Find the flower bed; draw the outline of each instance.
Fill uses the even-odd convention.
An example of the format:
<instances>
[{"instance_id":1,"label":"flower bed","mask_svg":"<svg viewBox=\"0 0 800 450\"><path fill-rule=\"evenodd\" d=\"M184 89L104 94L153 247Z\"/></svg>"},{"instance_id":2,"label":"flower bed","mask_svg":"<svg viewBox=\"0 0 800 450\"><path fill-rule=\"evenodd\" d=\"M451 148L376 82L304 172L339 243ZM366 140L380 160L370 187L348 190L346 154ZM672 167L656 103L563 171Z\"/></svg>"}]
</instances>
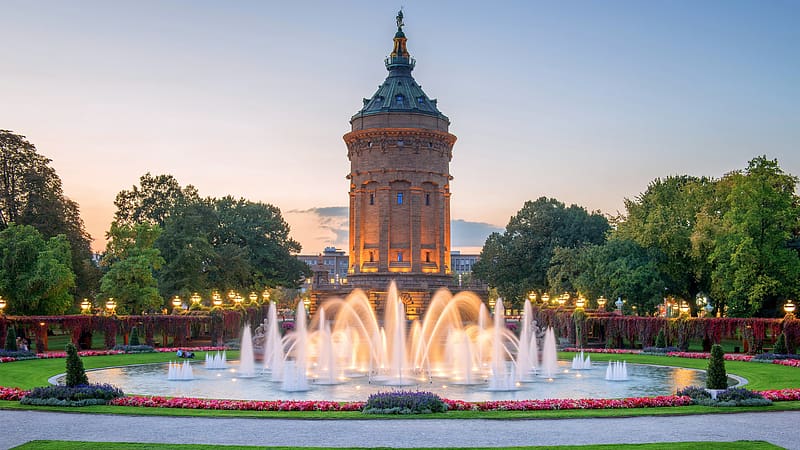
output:
<instances>
[{"instance_id":1,"label":"flower bed","mask_svg":"<svg viewBox=\"0 0 800 450\"><path fill-rule=\"evenodd\" d=\"M54 352L37 353L32 357L0 357L0 363L5 363L23 360L34 359L45 359L66 358L66 352L60 351L52 351ZM177 347L161 348L155 349L156 352L167 353L174 353L179 350L204 351L222 351L227 349L226 347L216 346L204 346L202 347ZM78 355L82 357L103 356L124 354L129 353L121 350L87 350L83 351L79 351Z\"/></svg>"},{"instance_id":2,"label":"flower bed","mask_svg":"<svg viewBox=\"0 0 800 450\"><path fill-rule=\"evenodd\" d=\"M282 400L272 401L226 400L174 397L176 398L137 396L129 396L115 399L110 402L110 405L125 406L194 409L255 411L360 411L364 406L364 402L305 401L286 401Z\"/></svg>"},{"instance_id":3,"label":"flower bed","mask_svg":"<svg viewBox=\"0 0 800 450\"><path fill-rule=\"evenodd\" d=\"M568 347L563 349L563 351L568 352L576 352L578 353L582 351L585 353L591 353L614 354L640 354L642 350L630 349L617 349L595 348L584 348L584 349L572 347Z\"/></svg>"},{"instance_id":4,"label":"flower bed","mask_svg":"<svg viewBox=\"0 0 800 450\"><path fill-rule=\"evenodd\" d=\"M666 354L666 356L675 357L679 357L693 359L708 359L710 354L705 352L670 352ZM728 361L741 361L748 362L753 359L753 355L739 354L734 354L726 353L723 358Z\"/></svg>"},{"instance_id":5,"label":"flower bed","mask_svg":"<svg viewBox=\"0 0 800 450\"><path fill-rule=\"evenodd\" d=\"M175 353L179 350L202 351L208 352L209 351L221 351L228 350L228 347L224 346L202 346L198 347L171 347L155 348L155 352L168 353Z\"/></svg>"},{"instance_id":6,"label":"flower bed","mask_svg":"<svg viewBox=\"0 0 800 450\"><path fill-rule=\"evenodd\" d=\"M0 387L0 400L18 401L30 392L30 391L25 390L17 388Z\"/></svg>"},{"instance_id":7,"label":"flower bed","mask_svg":"<svg viewBox=\"0 0 800 450\"><path fill-rule=\"evenodd\" d=\"M609 409L632 408L667 407L692 405L691 398L673 395L671 396L643 397L616 399L542 399L511 401L501 401L469 402L457 400L445 400L451 410L501 411L528 411L551 410L584 409Z\"/></svg>"}]
</instances>

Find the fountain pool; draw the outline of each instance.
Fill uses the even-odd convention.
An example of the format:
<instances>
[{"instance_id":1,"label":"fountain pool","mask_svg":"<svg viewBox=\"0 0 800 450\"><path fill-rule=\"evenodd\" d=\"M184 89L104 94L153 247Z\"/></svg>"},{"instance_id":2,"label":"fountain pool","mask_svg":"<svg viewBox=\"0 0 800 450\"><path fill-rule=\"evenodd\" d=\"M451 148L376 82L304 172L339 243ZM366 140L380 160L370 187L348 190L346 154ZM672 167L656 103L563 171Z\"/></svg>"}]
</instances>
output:
<instances>
[{"instance_id":1,"label":"fountain pool","mask_svg":"<svg viewBox=\"0 0 800 450\"><path fill-rule=\"evenodd\" d=\"M341 384L319 384L312 378L308 380L308 390L287 392L282 389L282 383L272 381L268 373L251 378L239 377L239 361L228 361L229 368L225 370L207 370L201 360L192 364L194 379L190 381L168 381L166 375L167 364L151 364L87 371L89 381L95 383L109 383L119 387L127 394L230 399L275 400L317 400L350 401L365 400L371 393L396 389L431 391L447 398L471 401L559 398L611 398L668 395L685 386L705 384L705 372L697 370L669 367L627 364L628 381L605 381L607 363L594 362L594 368L587 370L572 370L570 361L559 361L557 373L551 379L536 375L531 382L520 382L514 391L495 391L490 389L488 379L480 380L478 384L464 385L436 377L400 387L394 387L370 382L367 376L352 378Z\"/></svg>"}]
</instances>

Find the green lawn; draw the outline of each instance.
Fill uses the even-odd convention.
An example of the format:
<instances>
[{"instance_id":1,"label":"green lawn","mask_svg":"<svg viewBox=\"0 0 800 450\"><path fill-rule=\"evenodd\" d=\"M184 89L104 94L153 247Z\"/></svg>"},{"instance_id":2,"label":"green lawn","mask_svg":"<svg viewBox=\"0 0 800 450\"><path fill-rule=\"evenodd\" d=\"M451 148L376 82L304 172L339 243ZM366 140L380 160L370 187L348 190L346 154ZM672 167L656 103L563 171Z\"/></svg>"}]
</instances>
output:
<instances>
[{"instance_id":1,"label":"green lawn","mask_svg":"<svg viewBox=\"0 0 800 450\"><path fill-rule=\"evenodd\" d=\"M226 450L249 450L262 449L283 450L290 449L323 450L327 447L270 447L188 444L119 443L103 442L53 441L32 441L14 448L22 450L62 450L94 448L101 448L111 450L136 450L147 449L170 450L209 450L219 448ZM760 450L765 449L780 449L780 447L761 441L737 441L733 442L680 442L667 444L670 449L682 450L705 449L711 446L715 449L727 449L731 450L746 449ZM665 448L665 443L658 444L630 444L608 445L566 446L546 446L505 447L512 450L539 450L546 449L569 450L609 450L613 449L648 450L657 450ZM474 447L471 449L478 449L482 447Z\"/></svg>"}]
</instances>

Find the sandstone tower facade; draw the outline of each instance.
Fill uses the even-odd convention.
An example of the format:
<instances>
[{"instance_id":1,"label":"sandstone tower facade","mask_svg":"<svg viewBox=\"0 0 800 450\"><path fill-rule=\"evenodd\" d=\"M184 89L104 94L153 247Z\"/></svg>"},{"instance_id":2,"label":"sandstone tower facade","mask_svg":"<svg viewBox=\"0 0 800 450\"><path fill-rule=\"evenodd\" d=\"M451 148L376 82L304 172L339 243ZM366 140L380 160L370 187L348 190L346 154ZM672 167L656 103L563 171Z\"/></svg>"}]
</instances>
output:
<instances>
[{"instance_id":1,"label":"sandstone tower facade","mask_svg":"<svg viewBox=\"0 0 800 450\"><path fill-rule=\"evenodd\" d=\"M452 285L450 262L450 179L449 165L456 136L448 132L450 120L437 109L437 100L429 98L411 75L416 63L407 50L401 11L397 17L397 30L391 55L384 61L389 75L371 97L363 99L363 107L350 119L351 131L343 135L352 169L347 177L350 182L349 266L348 285L367 291L376 308L380 311L389 281L395 281L405 304L408 317L413 319L422 313L435 290Z\"/></svg>"}]
</instances>

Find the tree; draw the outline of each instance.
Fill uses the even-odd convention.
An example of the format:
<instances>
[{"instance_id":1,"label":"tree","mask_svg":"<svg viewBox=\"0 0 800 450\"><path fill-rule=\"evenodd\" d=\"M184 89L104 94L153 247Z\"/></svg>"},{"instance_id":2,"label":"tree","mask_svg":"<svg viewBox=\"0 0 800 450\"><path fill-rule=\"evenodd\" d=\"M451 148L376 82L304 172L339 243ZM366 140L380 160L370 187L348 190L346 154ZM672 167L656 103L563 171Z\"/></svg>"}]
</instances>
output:
<instances>
[{"instance_id":1,"label":"tree","mask_svg":"<svg viewBox=\"0 0 800 450\"><path fill-rule=\"evenodd\" d=\"M15 329L13 326L9 326L7 330L6 340L5 343L4 350L11 352L17 351L18 349L16 341L17 337Z\"/></svg>"},{"instance_id":2,"label":"tree","mask_svg":"<svg viewBox=\"0 0 800 450\"><path fill-rule=\"evenodd\" d=\"M78 204L64 196L61 181L54 169L49 166L51 160L37 153L35 146L26 140L24 136L18 135L6 130L0 130L0 230L4 229L12 223L19 225L30 225L37 229L47 239L61 234L65 235L70 245L71 253L71 268L76 277L74 294L83 297L89 296L96 291L99 278L99 269L93 262L91 248L91 236L86 232L84 223L80 216Z\"/></svg>"},{"instance_id":3,"label":"tree","mask_svg":"<svg viewBox=\"0 0 800 450\"><path fill-rule=\"evenodd\" d=\"M89 384L83 363L73 343L67 343L65 349L67 354L66 365L66 379L65 384L69 387L73 387L81 385L87 385Z\"/></svg>"},{"instance_id":4,"label":"tree","mask_svg":"<svg viewBox=\"0 0 800 450\"><path fill-rule=\"evenodd\" d=\"M719 193L724 194L727 208L715 221L711 221L713 244L709 260L713 266L711 277L713 297L727 301L728 313L733 316L774 315L779 302L798 293L797 281L800 277L800 258L796 249L789 244L797 239L800 228L800 201L794 191L799 178L782 172L776 161L762 156L751 160L745 172L734 172L723 177Z\"/></svg>"},{"instance_id":5,"label":"tree","mask_svg":"<svg viewBox=\"0 0 800 450\"><path fill-rule=\"evenodd\" d=\"M151 175L149 172L140 177L140 186L132 186L131 190L124 190L118 193L115 199L114 204L117 209L114 219L118 224L131 226L142 223L154 224L162 226L170 215L177 207L199 201L199 197L195 188L190 185L182 188L176 179L171 175Z\"/></svg>"},{"instance_id":6,"label":"tree","mask_svg":"<svg viewBox=\"0 0 800 450\"><path fill-rule=\"evenodd\" d=\"M576 291L590 298L596 298L602 295L612 299L619 297L625 298L629 307L635 306L641 311L653 311L661 301L664 290L665 282L658 266L659 254L657 250L647 250L631 240L613 238L600 245L588 245L573 249L556 248L548 273L548 282L554 292L568 291L572 292Z\"/></svg>"},{"instance_id":7,"label":"tree","mask_svg":"<svg viewBox=\"0 0 800 450\"><path fill-rule=\"evenodd\" d=\"M670 294L685 298L694 298L697 293L709 289L709 270L706 258L708 250L703 247L692 245L698 214L714 192L714 181L704 177L699 178L684 175L656 179L650 183L646 191L634 199L625 199L626 216L618 220L615 237L632 240L646 249L656 249L663 255L660 259L658 265Z\"/></svg>"},{"instance_id":8,"label":"tree","mask_svg":"<svg viewBox=\"0 0 800 450\"><path fill-rule=\"evenodd\" d=\"M154 248L154 244L161 231L159 225L141 224L134 226L122 225L112 222L106 254L101 263L109 268L101 280L101 296L115 298L120 312L133 314L159 310L163 305L163 299L159 294L154 273L165 263L158 249Z\"/></svg>"},{"instance_id":9,"label":"tree","mask_svg":"<svg viewBox=\"0 0 800 450\"><path fill-rule=\"evenodd\" d=\"M34 227L27 225L16 225L12 223L0 233L0 291L8 300L8 311L14 314L25 315L39 315L62 314L71 306L73 299L69 291L74 287L75 277L71 270L71 261L70 248L65 236L61 235L46 240Z\"/></svg>"},{"instance_id":10,"label":"tree","mask_svg":"<svg viewBox=\"0 0 800 450\"><path fill-rule=\"evenodd\" d=\"M533 202L527 201L523 207L509 222L504 233L493 233L487 240L481 253L481 258L473 267L473 273L480 279L497 288L500 295L511 300L518 306L529 290L548 291L547 272L556 247L572 248L587 244L599 244L605 241L606 235L610 228L607 219L596 212L590 214L584 208L574 205L567 207L559 201L543 197Z\"/></svg>"},{"instance_id":11,"label":"tree","mask_svg":"<svg viewBox=\"0 0 800 450\"><path fill-rule=\"evenodd\" d=\"M724 354L722 347L718 344L714 344L711 349L707 370L706 385L707 389L727 389L727 376L725 367Z\"/></svg>"}]
</instances>

